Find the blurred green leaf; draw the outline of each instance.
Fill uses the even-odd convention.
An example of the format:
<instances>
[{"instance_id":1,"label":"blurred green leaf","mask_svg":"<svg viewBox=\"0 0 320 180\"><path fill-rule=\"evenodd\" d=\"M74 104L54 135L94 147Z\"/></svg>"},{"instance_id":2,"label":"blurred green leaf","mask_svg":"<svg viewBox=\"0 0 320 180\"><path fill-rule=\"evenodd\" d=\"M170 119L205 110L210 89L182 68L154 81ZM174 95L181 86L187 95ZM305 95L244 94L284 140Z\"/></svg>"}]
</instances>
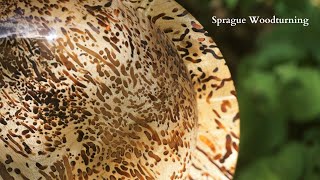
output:
<instances>
[{"instance_id":1,"label":"blurred green leaf","mask_svg":"<svg viewBox=\"0 0 320 180\"><path fill-rule=\"evenodd\" d=\"M253 163L240 174L239 175L237 179L238 180L253 180L257 179L262 180L281 180L281 178L278 174L273 171L271 167L272 167L273 163L270 159L264 158L262 158L257 161Z\"/></svg>"},{"instance_id":2,"label":"blurred green leaf","mask_svg":"<svg viewBox=\"0 0 320 180\"><path fill-rule=\"evenodd\" d=\"M318 143L317 145L309 146L307 149L306 156L307 154L306 161L305 174L304 178L308 180L316 180L320 179L320 153L319 155L320 150L320 146Z\"/></svg>"},{"instance_id":3,"label":"blurred green leaf","mask_svg":"<svg viewBox=\"0 0 320 180\"><path fill-rule=\"evenodd\" d=\"M286 64L284 65L283 65L275 67L275 72L277 76L277 77L281 84L283 84L294 81L297 75L298 67L296 65L292 64Z\"/></svg>"},{"instance_id":4,"label":"blurred green leaf","mask_svg":"<svg viewBox=\"0 0 320 180\"><path fill-rule=\"evenodd\" d=\"M276 44L269 44L262 47L262 48L256 56L256 61L252 63L254 64L256 68L265 69L271 69L275 66L284 63L298 63L300 59L301 60L305 53L301 51L293 45L292 44L282 43L278 43Z\"/></svg>"},{"instance_id":5,"label":"blurred green leaf","mask_svg":"<svg viewBox=\"0 0 320 180\"><path fill-rule=\"evenodd\" d=\"M238 3L239 0L226 0L225 2L228 8L231 9L235 8Z\"/></svg>"},{"instance_id":6,"label":"blurred green leaf","mask_svg":"<svg viewBox=\"0 0 320 180\"><path fill-rule=\"evenodd\" d=\"M247 77L243 80L243 90L247 92L247 93L251 95L251 99L254 104L256 110L262 115L267 115L265 110L269 110L276 111L278 107L277 103L278 93L279 92L277 87L278 87L276 79L276 76L270 73L254 71Z\"/></svg>"},{"instance_id":7,"label":"blurred green leaf","mask_svg":"<svg viewBox=\"0 0 320 180\"><path fill-rule=\"evenodd\" d=\"M294 142L292 142L287 144L282 147L280 151L274 158L272 165L272 170L282 178L280 179L285 179L296 180L301 179L304 170L303 168L305 164L305 155L306 153L303 144Z\"/></svg>"},{"instance_id":8,"label":"blurred green leaf","mask_svg":"<svg viewBox=\"0 0 320 180\"><path fill-rule=\"evenodd\" d=\"M258 40L258 44L260 48L260 51L264 52L266 47L270 47L271 50L274 45L274 50L281 49L287 51L283 53L294 55L296 54L300 55L296 57L292 56L294 58L290 61L297 61L301 60L301 56L305 56L310 55L316 59L320 66L320 52L318 48L320 44L317 38L315 38L320 32L320 23L317 22L320 18L320 10L316 8L310 8L310 11L300 15L300 16L296 14L292 16L286 16L285 18L297 16L297 18L301 18L306 20L309 25L304 27L303 24L282 24L275 27L272 30L262 34ZM284 45L284 48L280 47Z\"/></svg>"},{"instance_id":9,"label":"blurred green leaf","mask_svg":"<svg viewBox=\"0 0 320 180\"><path fill-rule=\"evenodd\" d=\"M278 91L279 93L276 76L270 73L253 72L246 77L240 80L241 83L238 90L242 124L246 125L241 127L241 141L240 145L241 150L241 154L249 159L254 159L271 151L285 141L287 133L287 125L281 105L278 102Z\"/></svg>"},{"instance_id":10,"label":"blurred green leaf","mask_svg":"<svg viewBox=\"0 0 320 180\"><path fill-rule=\"evenodd\" d=\"M279 76L281 83L281 100L286 107L287 112L292 118L298 122L306 122L310 121L315 120L316 117L320 115L320 80L320 75L319 71L312 68L300 68L290 65L283 66L277 67L276 72Z\"/></svg>"},{"instance_id":11,"label":"blurred green leaf","mask_svg":"<svg viewBox=\"0 0 320 180\"><path fill-rule=\"evenodd\" d=\"M260 158L249 166L239 174L239 180L252 180L256 179L269 180L277 180L275 179L284 180L299 180L303 175L304 170L303 168L306 162L306 150L303 145L303 144L295 142L291 142L286 144L281 147L279 152L274 155L268 155L262 158Z\"/></svg>"},{"instance_id":12,"label":"blurred green leaf","mask_svg":"<svg viewBox=\"0 0 320 180\"><path fill-rule=\"evenodd\" d=\"M310 4L308 1L294 0L275 0L275 6L276 14L283 16L283 17L287 16L294 16L299 14L302 12L304 12L310 8Z\"/></svg>"}]
</instances>

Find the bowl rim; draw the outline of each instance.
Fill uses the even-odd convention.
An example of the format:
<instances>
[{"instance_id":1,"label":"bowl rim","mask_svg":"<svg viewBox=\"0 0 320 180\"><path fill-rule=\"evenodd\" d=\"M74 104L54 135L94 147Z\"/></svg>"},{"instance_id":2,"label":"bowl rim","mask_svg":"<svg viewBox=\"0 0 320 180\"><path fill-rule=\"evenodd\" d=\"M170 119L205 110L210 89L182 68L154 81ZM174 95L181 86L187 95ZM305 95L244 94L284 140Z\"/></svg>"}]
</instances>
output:
<instances>
[{"instance_id":1,"label":"bowl rim","mask_svg":"<svg viewBox=\"0 0 320 180\"><path fill-rule=\"evenodd\" d=\"M237 162L240 137L240 123L238 101L233 81L225 60L216 44L204 29L202 25L184 8L174 0L154 0L150 2L149 0L142 0L138 1L124 1L136 10L148 17L151 21L171 39L183 61L186 66L189 73L192 72L192 80L196 93L198 116L197 141L196 146L193 152L192 163L188 177L191 179L201 179L205 177L209 179L232 179L235 172ZM185 51L181 51L182 46L189 51L198 54L197 59L193 58L191 53L186 56Z\"/></svg>"}]
</instances>

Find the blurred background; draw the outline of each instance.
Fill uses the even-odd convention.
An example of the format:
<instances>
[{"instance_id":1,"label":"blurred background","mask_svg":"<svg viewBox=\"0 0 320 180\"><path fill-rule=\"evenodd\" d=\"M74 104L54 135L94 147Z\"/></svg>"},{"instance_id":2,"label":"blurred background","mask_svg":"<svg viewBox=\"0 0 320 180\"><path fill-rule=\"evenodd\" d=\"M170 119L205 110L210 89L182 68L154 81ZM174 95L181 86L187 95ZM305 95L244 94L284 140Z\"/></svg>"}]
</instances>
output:
<instances>
[{"instance_id":1,"label":"blurred background","mask_svg":"<svg viewBox=\"0 0 320 180\"><path fill-rule=\"evenodd\" d=\"M176 0L199 20L218 45L227 62L236 85L240 106L241 128L240 153L235 178L241 180L320 180L320 0L206 0ZM271 17L275 15L280 18L309 18L309 26L305 27L301 24L241 24L231 28L230 24L218 26L211 23L211 17L216 16L222 18L238 18L251 16Z\"/></svg>"}]
</instances>

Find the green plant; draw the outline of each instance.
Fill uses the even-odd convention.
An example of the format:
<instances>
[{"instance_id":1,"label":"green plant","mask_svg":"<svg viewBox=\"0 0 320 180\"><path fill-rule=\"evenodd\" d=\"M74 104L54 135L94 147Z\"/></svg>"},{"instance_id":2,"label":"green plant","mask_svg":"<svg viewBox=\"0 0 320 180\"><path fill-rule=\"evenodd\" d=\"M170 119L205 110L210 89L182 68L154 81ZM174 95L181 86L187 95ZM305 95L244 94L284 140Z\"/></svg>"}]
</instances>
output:
<instances>
[{"instance_id":1,"label":"green plant","mask_svg":"<svg viewBox=\"0 0 320 180\"><path fill-rule=\"evenodd\" d=\"M320 179L320 70L320 58L319 44L320 26L317 22L320 18L319 9L307 1L297 1L277 0L272 2L273 11L280 17L300 17L309 19L309 26L304 27L300 24L282 24L272 27L260 35L257 41L257 50L244 59L239 65L238 74L238 89L240 106L241 124L240 158L236 175L236 179L244 180L259 179L281 180L308 179ZM250 8L249 3L253 0L242 0L247 4L246 8Z\"/></svg>"}]
</instances>

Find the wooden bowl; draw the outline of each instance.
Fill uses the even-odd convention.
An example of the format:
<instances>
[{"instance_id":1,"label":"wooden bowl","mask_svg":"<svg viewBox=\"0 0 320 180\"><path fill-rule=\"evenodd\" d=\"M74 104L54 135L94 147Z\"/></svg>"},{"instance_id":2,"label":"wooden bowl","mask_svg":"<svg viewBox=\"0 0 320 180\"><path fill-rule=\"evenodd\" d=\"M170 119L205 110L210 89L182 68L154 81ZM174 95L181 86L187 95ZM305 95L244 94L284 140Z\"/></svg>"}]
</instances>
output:
<instances>
[{"instance_id":1,"label":"wooden bowl","mask_svg":"<svg viewBox=\"0 0 320 180\"><path fill-rule=\"evenodd\" d=\"M0 2L0 151L0 177L5 180L14 179L193 179L232 179L238 154L239 134L239 118L236 94L228 68L217 46L200 24L183 8L174 1L168 0L144 0L140 1L122 0L107 1L103 0L36 0L24 1L13 0Z\"/></svg>"}]
</instances>

